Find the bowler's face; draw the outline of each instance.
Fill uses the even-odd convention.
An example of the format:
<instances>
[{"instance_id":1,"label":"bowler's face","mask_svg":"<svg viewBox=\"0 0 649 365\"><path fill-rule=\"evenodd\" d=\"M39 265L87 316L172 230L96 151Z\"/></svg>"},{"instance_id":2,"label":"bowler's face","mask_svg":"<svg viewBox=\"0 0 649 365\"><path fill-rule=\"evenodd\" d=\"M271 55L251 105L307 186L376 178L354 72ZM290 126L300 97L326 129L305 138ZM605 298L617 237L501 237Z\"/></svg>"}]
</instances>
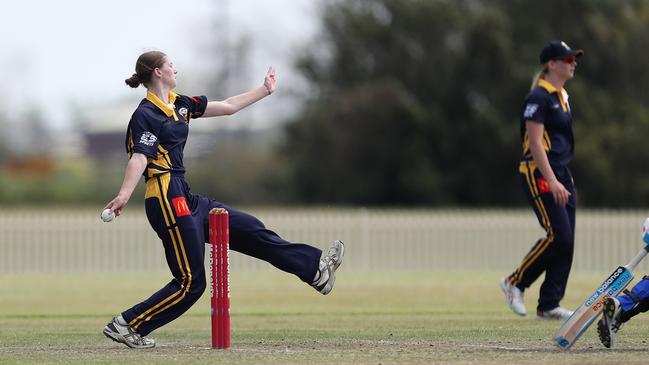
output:
<instances>
[{"instance_id":1,"label":"bowler's face","mask_svg":"<svg viewBox=\"0 0 649 365\"><path fill-rule=\"evenodd\" d=\"M162 74L162 80L163 84L168 85L172 90L176 85L176 78L177 72L174 67L172 61L167 57L165 57L164 63L158 68Z\"/></svg>"}]
</instances>

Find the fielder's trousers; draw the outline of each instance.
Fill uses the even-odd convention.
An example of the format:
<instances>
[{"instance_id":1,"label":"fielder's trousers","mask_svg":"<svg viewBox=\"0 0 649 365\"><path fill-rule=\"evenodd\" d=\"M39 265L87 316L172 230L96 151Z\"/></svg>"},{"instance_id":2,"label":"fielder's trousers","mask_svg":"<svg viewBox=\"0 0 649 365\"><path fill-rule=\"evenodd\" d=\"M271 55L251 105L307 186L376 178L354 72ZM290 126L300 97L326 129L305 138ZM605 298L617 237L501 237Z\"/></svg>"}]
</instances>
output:
<instances>
[{"instance_id":1,"label":"fielder's trousers","mask_svg":"<svg viewBox=\"0 0 649 365\"><path fill-rule=\"evenodd\" d=\"M521 162L519 171L521 185L533 209L540 224L546 232L546 236L538 240L509 278L511 283L523 291L530 286L545 271L545 278L540 288L537 310L546 311L558 307L561 300L564 296L573 258L576 203L576 193L570 172L566 168L563 176L557 176L559 180L571 194L567 206L561 206L555 203L547 182L533 161Z\"/></svg>"}]
</instances>

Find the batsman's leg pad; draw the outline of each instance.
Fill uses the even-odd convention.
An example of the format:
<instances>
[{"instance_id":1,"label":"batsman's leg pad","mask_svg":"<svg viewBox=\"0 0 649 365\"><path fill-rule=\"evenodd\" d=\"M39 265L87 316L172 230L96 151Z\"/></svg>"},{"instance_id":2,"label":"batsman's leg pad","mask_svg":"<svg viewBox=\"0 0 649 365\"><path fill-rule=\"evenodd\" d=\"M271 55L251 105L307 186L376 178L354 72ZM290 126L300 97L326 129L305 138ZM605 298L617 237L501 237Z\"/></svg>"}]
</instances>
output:
<instances>
[{"instance_id":1,"label":"batsman's leg pad","mask_svg":"<svg viewBox=\"0 0 649 365\"><path fill-rule=\"evenodd\" d=\"M643 279L634 286L631 291L625 290L624 294L618 297L623 311L620 314L620 322L626 322L639 313L649 311L649 277L644 275Z\"/></svg>"}]
</instances>

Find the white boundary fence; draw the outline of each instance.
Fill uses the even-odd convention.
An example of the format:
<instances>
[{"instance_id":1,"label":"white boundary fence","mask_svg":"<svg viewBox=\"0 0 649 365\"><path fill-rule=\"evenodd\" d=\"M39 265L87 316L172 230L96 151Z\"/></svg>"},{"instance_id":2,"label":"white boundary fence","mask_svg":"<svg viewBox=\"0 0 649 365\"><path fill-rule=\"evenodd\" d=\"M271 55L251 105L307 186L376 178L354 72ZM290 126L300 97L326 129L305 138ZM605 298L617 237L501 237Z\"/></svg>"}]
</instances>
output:
<instances>
[{"instance_id":1,"label":"white boundary fence","mask_svg":"<svg viewBox=\"0 0 649 365\"><path fill-rule=\"evenodd\" d=\"M326 250L332 240L339 238L346 242L345 270L496 270L506 272L514 269L536 240L544 234L530 209L504 210L500 209L476 210L417 209L413 210L348 208L340 209L252 208L247 210L261 219L267 226L290 241L308 243ZM0 208L0 273L115 271L167 271L161 244L141 210L131 207L112 223L101 223L98 209L54 209ZM640 238L641 226L649 211L615 210L582 210L577 213L577 232L574 270L606 272L627 262L643 245ZM231 271L269 270L270 265L234 252L231 256ZM637 269L646 273L649 264L645 262Z\"/></svg>"}]
</instances>

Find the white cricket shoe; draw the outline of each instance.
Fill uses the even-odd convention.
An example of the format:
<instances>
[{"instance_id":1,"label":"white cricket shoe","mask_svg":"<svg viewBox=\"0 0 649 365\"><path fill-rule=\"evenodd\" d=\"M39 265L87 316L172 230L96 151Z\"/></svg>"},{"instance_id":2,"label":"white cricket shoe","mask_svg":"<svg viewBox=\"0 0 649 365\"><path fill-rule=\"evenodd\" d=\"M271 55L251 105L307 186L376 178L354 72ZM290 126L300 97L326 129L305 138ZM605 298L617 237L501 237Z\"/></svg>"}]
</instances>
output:
<instances>
[{"instance_id":1,"label":"white cricket shoe","mask_svg":"<svg viewBox=\"0 0 649 365\"><path fill-rule=\"evenodd\" d=\"M574 312L562 307L557 307L551 310L543 311L537 310L537 314L536 319L543 320L565 320L573 314Z\"/></svg>"},{"instance_id":2,"label":"white cricket shoe","mask_svg":"<svg viewBox=\"0 0 649 365\"><path fill-rule=\"evenodd\" d=\"M598 321L597 328L599 338L601 343L607 348L613 347L614 341L618 331L622 328L623 322L620 321L619 316L621 312L621 306L619 300L611 296L604 301L602 313L603 313L602 318Z\"/></svg>"},{"instance_id":3,"label":"white cricket shoe","mask_svg":"<svg viewBox=\"0 0 649 365\"><path fill-rule=\"evenodd\" d=\"M311 285L311 286L324 295L327 295L333 288L335 281L335 272L341 264L345 249L342 240L335 240L329 249L327 255L320 260L318 271L314 280Z\"/></svg>"},{"instance_id":4,"label":"white cricket shoe","mask_svg":"<svg viewBox=\"0 0 649 365\"><path fill-rule=\"evenodd\" d=\"M131 348L142 349L155 347L155 340L142 336L136 332L129 326L120 324L116 316L112 321L107 324L102 331L105 336L116 342L122 343Z\"/></svg>"},{"instance_id":5,"label":"white cricket shoe","mask_svg":"<svg viewBox=\"0 0 649 365\"><path fill-rule=\"evenodd\" d=\"M499 282L501 288L506 298L506 302L510 309L515 313L521 316L526 316L526 309L523 300L524 295L522 291L514 285L510 284L506 277L502 277Z\"/></svg>"}]
</instances>

